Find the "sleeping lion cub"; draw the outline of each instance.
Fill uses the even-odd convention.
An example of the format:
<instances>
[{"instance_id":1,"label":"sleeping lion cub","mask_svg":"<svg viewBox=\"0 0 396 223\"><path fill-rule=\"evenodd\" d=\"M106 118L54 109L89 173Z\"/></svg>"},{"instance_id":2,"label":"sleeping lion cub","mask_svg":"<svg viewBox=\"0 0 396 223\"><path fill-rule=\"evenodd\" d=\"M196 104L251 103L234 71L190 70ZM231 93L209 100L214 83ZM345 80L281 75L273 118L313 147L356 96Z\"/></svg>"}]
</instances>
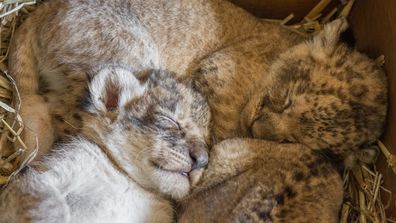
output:
<instances>
[{"instance_id":1,"label":"sleeping lion cub","mask_svg":"<svg viewBox=\"0 0 396 223\"><path fill-rule=\"evenodd\" d=\"M208 138L209 109L203 97L175 80L171 74L160 70L153 71L143 80L136 79L131 71L121 67L109 66L100 70L89 84L89 104L86 108L88 113L83 118L84 127L79 135L60 145L47 157L28 168L9 184L0 195L0 223L41 223L84 222L88 223L101 222L173 222L173 212L169 198L179 199L187 195L192 184L198 180L202 169L208 162L207 146Z\"/></svg>"},{"instance_id":2,"label":"sleeping lion cub","mask_svg":"<svg viewBox=\"0 0 396 223\"><path fill-rule=\"evenodd\" d=\"M264 36L259 35L240 41L214 53L201 61L193 76L195 88L207 97L213 118L214 137L219 140L236 137L250 137L282 142L294 142L301 143L312 149L328 151L344 159L375 142L382 132L385 121L387 106L387 85L386 76L380 67L371 59L339 41L348 25L346 19L339 19L325 26L324 30L311 39L303 39L295 33L280 26L272 29Z\"/></svg>"},{"instance_id":3,"label":"sleeping lion cub","mask_svg":"<svg viewBox=\"0 0 396 223\"><path fill-rule=\"evenodd\" d=\"M227 139L214 146L210 153L210 161L200 183L194 188L192 193L181 205L180 222L216 222L220 223L237 222L291 222L295 223L312 222L334 223L339 221L339 211L343 198L343 184L339 173L343 168L346 159L363 151L371 151L366 148L380 136L386 115L387 95L386 79L384 74L375 62L339 41L340 35L347 26L346 20L340 19L325 26L324 30L311 39L303 41L290 31L287 35L277 32L269 33L266 37L258 36L242 41L221 50L202 61L195 74L195 87L206 95L212 113L214 134L217 140ZM248 139L234 139L239 136L268 139L276 142ZM370 159L370 155L363 158Z\"/></svg>"},{"instance_id":4,"label":"sleeping lion cub","mask_svg":"<svg viewBox=\"0 0 396 223\"><path fill-rule=\"evenodd\" d=\"M81 97L87 78L91 78L97 68L105 64L123 64L139 72L158 68L174 72L179 76L189 73L200 59L225 45L272 26L259 24L259 20L225 0L169 0L165 1L151 0L51 0L43 3L27 18L17 30L11 44L9 59L10 74L14 77L21 94L22 103L21 115L27 126L37 134L40 149L38 156L45 154L57 138L76 133L80 127L81 112L77 109L81 102ZM34 148L36 141L31 131L23 131L23 138L29 148Z\"/></svg>"}]
</instances>

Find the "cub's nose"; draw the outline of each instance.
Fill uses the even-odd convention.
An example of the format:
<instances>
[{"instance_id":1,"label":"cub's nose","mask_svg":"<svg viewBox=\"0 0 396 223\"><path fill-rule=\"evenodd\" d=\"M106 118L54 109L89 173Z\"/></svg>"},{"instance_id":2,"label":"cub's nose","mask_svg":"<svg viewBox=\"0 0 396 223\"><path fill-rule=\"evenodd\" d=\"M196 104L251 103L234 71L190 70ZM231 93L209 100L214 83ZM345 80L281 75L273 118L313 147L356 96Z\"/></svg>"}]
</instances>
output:
<instances>
[{"instance_id":1,"label":"cub's nose","mask_svg":"<svg viewBox=\"0 0 396 223\"><path fill-rule=\"evenodd\" d=\"M197 169L204 167L208 164L208 153L206 149L207 148L195 148L190 151L190 156L192 160L192 170Z\"/></svg>"}]
</instances>

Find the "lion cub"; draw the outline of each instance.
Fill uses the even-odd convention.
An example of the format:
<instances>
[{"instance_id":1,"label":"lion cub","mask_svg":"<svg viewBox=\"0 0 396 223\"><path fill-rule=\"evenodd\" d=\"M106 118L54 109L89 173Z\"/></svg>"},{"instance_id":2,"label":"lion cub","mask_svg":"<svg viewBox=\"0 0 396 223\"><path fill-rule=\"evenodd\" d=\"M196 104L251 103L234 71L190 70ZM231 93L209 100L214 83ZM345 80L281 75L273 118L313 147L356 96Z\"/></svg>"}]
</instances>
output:
<instances>
[{"instance_id":1,"label":"lion cub","mask_svg":"<svg viewBox=\"0 0 396 223\"><path fill-rule=\"evenodd\" d=\"M40 146L39 156L46 153L58 135L72 135L79 126L81 116L72 109L78 107L81 85L86 82L86 75L91 74L93 69L104 64L124 64L138 71L160 68L174 72L178 75L189 73L201 58L229 43L259 31L258 20L243 10L224 0L169 0L165 1L151 0L51 0L43 3L27 18L17 30L11 44L9 59L10 74L14 77L21 94L22 105L21 115L28 127L36 133ZM35 148L36 141L33 133L25 130L22 137L29 148Z\"/></svg>"},{"instance_id":2,"label":"lion cub","mask_svg":"<svg viewBox=\"0 0 396 223\"><path fill-rule=\"evenodd\" d=\"M28 168L8 185L0 196L0 222L11 223L40 222L44 223L81 222L171 222L173 218L173 210L167 198L179 199L187 195L192 184L198 180L201 171L208 161L207 147L208 141L208 127L210 116L208 107L204 99L190 88L176 81L171 74L160 70L155 70L139 81L129 69L116 66L108 66L101 69L97 75L90 82L87 109L88 114L82 118L84 126L82 132L67 143L60 145L47 157Z\"/></svg>"},{"instance_id":3,"label":"lion cub","mask_svg":"<svg viewBox=\"0 0 396 223\"><path fill-rule=\"evenodd\" d=\"M386 79L384 74L374 62L367 57L339 42L340 35L347 26L346 20L338 20L329 24L311 40L303 40L290 31L288 32L281 28L265 36L258 36L242 41L215 53L203 61L195 74L195 87L207 97L212 112L214 136L218 140L239 137L250 137L266 139L272 141L241 139L230 139L223 141L211 150L208 168L204 173L201 182L194 188L193 193L181 206L180 222L338 222L338 215L343 196L342 180L338 172L343 168L345 159L376 140L381 132L386 113Z\"/></svg>"},{"instance_id":4,"label":"lion cub","mask_svg":"<svg viewBox=\"0 0 396 223\"><path fill-rule=\"evenodd\" d=\"M379 66L371 59L339 41L341 35L348 25L346 19L339 19L325 26L323 30L311 39L304 39L293 32L282 27L272 28L266 35L253 37L236 43L215 53L201 61L193 77L197 89L206 96L212 112L215 138L219 140L236 137L251 137L283 142L294 142L301 143L312 149L325 150L344 158L376 141L382 132L385 121L387 106L387 83L385 74Z\"/></svg>"}]
</instances>

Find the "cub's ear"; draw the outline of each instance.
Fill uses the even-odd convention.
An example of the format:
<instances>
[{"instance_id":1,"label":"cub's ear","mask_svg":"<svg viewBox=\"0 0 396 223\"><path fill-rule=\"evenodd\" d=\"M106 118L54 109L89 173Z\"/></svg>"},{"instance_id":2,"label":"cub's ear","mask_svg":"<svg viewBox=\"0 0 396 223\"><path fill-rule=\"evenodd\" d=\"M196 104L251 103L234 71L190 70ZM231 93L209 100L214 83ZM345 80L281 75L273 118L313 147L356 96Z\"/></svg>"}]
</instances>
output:
<instances>
[{"instance_id":1,"label":"cub's ear","mask_svg":"<svg viewBox=\"0 0 396 223\"><path fill-rule=\"evenodd\" d=\"M146 84L143 84L137 79L132 71L120 66L110 66L102 69L93 77L88 87L88 98L89 102L86 108L89 112L96 113L101 113L114 111L118 111L129 101L144 94L146 88Z\"/></svg>"},{"instance_id":2,"label":"cub's ear","mask_svg":"<svg viewBox=\"0 0 396 223\"><path fill-rule=\"evenodd\" d=\"M340 35L348 28L348 24L346 19L344 18L340 18L331 22L324 26L323 30L319 32L316 36L314 36L312 43L309 45L313 48L311 50L313 54L313 55L319 58L330 56L334 51L340 39Z\"/></svg>"}]
</instances>

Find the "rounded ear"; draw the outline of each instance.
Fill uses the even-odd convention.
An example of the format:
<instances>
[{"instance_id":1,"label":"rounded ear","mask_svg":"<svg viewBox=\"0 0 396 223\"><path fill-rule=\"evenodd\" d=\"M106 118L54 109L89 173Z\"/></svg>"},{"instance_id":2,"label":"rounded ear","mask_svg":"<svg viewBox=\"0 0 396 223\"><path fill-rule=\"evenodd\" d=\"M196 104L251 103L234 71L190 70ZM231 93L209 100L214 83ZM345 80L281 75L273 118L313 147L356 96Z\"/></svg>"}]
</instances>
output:
<instances>
[{"instance_id":1,"label":"rounded ear","mask_svg":"<svg viewBox=\"0 0 396 223\"><path fill-rule=\"evenodd\" d=\"M129 101L144 94L147 85L141 83L135 76L133 72L123 67L117 66L110 66L102 69L93 77L88 87L89 106L87 108L88 111L94 113L100 113L112 111L119 111Z\"/></svg>"},{"instance_id":2,"label":"rounded ear","mask_svg":"<svg viewBox=\"0 0 396 223\"><path fill-rule=\"evenodd\" d=\"M315 37L314 35L313 41L311 45L312 49L312 51L315 55L314 56L320 57L327 56L331 55L334 51L338 42L339 42L340 36L348 27L348 23L346 19L344 18L339 18L325 25L322 31L320 31Z\"/></svg>"}]
</instances>

